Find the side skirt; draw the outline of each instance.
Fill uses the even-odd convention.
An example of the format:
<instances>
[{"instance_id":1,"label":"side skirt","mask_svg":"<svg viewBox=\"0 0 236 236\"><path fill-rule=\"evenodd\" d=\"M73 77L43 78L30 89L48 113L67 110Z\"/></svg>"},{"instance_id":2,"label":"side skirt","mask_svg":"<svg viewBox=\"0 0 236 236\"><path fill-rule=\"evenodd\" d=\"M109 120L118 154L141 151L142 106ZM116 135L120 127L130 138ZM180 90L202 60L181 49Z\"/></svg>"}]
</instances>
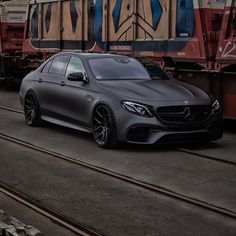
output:
<instances>
[{"instance_id":1,"label":"side skirt","mask_svg":"<svg viewBox=\"0 0 236 236\"><path fill-rule=\"evenodd\" d=\"M62 126L77 130L89 133L92 133L92 129L84 126L74 124L58 119L43 115L41 115L41 119L48 122Z\"/></svg>"}]
</instances>

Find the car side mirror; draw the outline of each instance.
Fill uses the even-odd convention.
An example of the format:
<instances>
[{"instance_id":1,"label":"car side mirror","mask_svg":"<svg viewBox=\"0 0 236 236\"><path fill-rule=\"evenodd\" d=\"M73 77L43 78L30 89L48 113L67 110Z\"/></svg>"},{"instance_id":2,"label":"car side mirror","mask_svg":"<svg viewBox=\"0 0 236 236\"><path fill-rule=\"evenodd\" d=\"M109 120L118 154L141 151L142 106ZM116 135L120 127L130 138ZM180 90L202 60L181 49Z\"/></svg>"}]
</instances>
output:
<instances>
[{"instance_id":1,"label":"car side mirror","mask_svg":"<svg viewBox=\"0 0 236 236\"><path fill-rule=\"evenodd\" d=\"M72 73L67 76L67 79L70 81L78 81L86 83L88 83L88 79L85 73L81 72L75 72L77 73Z\"/></svg>"}]
</instances>

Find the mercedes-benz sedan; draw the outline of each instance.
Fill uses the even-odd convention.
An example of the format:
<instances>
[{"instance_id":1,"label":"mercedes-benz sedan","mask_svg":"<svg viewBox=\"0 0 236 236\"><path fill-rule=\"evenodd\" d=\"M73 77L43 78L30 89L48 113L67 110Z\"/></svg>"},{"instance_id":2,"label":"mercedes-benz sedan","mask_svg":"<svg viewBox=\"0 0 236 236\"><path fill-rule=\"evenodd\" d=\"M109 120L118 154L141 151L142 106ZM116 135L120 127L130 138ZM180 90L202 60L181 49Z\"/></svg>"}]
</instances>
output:
<instances>
[{"instance_id":1,"label":"mercedes-benz sedan","mask_svg":"<svg viewBox=\"0 0 236 236\"><path fill-rule=\"evenodd\" d=\"M25 115L26 122L30 126L38 126L43 120L68 127L92 133L97 144L102 147L113 147L119 142L124 142L140 144L147 144L181 142L195 141L216 140L221 138L223 133L222 122L222 112L218 101L213 99L200 89L174 79L157 65L149 62L145 68L138 60L126 56L103 54L72 53L68 52L58 54L50 58L35 71L26 76L22 83L20 91L20 99Z\"/></svg>"}]
</instances>

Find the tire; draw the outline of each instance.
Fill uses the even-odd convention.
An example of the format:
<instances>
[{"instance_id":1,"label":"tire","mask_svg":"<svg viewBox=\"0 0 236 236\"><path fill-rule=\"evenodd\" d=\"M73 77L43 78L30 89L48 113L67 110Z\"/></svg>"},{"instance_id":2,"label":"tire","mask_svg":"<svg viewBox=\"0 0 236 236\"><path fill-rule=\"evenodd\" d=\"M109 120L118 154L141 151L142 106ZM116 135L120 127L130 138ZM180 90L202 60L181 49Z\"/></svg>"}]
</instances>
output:
<instances>
[{"instance_id":1,"label":"tire","mask_svg":"<svg viewBox=\"0 0 236 236\"><path fill-rule=\"evenodd\" d=\"M36 95L32 92L30 92L26 94L24 102L24 110L25 118L27 125L31 126L36 127L41 125L41 116L39 104Z\"/></svg>"},{"instance_id":2,"label":"tire","mask_svg":"<svg viewBox=\"0 0 236 236\"><path fill-rule=\"evenodd\" d=\"M100 147L107 148L111 148L117 146L117 135L115 122L114 117L112 113L108 107L104 105L99 105L95 110L93 114L93 133L94 139L98 146Z\"/></svg>"}]
</instances>

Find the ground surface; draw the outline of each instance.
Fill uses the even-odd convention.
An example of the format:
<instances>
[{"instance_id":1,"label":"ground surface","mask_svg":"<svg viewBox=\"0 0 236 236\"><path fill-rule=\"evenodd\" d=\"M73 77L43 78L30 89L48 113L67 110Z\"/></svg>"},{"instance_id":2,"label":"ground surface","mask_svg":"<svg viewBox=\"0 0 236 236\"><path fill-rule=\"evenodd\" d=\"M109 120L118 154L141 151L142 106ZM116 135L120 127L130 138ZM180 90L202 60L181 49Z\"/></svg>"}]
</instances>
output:
<instances>
[{"instance_id":1,"label":"ground surface","mask_svg":"<svg viewBox=\"0 0 236 236\"><path fill-rule=\"evenodd\" d=\"M103 232L107 235L236 235L236 220L218 214L144 189L84 168L29 149L0 139L0 181L8 184L72 218L77 219ZM236 166L176 151L176 146L148 146L126 145L113 150L105 150L97 147L90 135L76 131L49 124L36 128L26 126L23 115L0 109L0 133L5 134L74 158L119 173L156 185L166 188L171 190L236 212ZM223 139L214 143L203 145L181 146L200 153L213 156L222 159L236 162L236 132L228 128ZM0 106L20 109L18 94L14 92L6 92L0 91ZM0 195L0 209L4 210L6 199L1 201L4 197ZM13 209L11 215L15 214Z\"/></svg>"}]
</instances>

